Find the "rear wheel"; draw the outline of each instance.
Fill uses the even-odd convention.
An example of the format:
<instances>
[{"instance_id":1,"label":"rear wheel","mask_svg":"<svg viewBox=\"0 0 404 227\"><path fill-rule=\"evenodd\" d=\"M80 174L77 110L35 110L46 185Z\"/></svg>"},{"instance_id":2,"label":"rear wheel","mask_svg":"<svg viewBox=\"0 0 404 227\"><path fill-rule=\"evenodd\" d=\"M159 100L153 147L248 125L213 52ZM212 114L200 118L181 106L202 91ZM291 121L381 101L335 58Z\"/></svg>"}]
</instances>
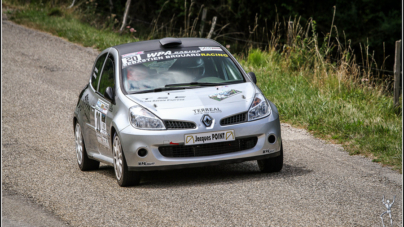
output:
<instances>
[{"instance_id":1,"label":"rear wheel","mask_svg":"<svg viewBox=\"0 0 404 227\"><path fill-rule=\"evenodd\" d=\"M281 170L283 166L283 147L281 143L281 146L280 155L276 157L258 160L257 161L260 171L263 172L268 173L277 172L281 171Z\"/></svg>"},{"instance_id":2,"label":"rear wheel","mask_svg":"<svg viewBox=\"0 0 404 227\"><path fill-rule=\"evenodd\" d=\"M129 171L128 168L126 160L123 152L122 149L120 140L117 134L116 133L114 134L113 145L114 169L115 174L118 184L122 187L136 185L140 184L140 174L137 172Z\"/></svg>"},{"instance_id":3,"label":"rear wheel","mask_svg":"<svg viewBox=\"0 0 404 227\"><path fill-rule=\"evenodd\" d=\"M75 128L75 136L76 150L76 154L79 168L83 171L94 170L98 169L99 167L100 162L93 160L88 158L81 130L81 128L78 122L77 121Z\"/></svg>"}]
</instances>

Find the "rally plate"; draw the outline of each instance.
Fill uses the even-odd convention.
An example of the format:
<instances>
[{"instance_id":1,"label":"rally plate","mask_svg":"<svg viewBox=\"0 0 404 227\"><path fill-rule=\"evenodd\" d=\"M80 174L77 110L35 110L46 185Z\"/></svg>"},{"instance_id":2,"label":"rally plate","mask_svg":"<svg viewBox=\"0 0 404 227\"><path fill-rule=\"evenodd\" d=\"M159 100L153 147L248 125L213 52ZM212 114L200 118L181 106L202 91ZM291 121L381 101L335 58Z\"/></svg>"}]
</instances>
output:
<instances>
[{"instance_id":1,"label":"rally plate","mask_svg":"<svg viewBox=\"0 0 404 227\"><path fill-rule=\"evenodd\" d=\"M185 145L193 145L211 143L221 142L230 141L234 141L235 139L234 130L228 130L224 131L220 131L203 133L193 134L189 134L185 135Z\"/></svg>"}]
</instances>

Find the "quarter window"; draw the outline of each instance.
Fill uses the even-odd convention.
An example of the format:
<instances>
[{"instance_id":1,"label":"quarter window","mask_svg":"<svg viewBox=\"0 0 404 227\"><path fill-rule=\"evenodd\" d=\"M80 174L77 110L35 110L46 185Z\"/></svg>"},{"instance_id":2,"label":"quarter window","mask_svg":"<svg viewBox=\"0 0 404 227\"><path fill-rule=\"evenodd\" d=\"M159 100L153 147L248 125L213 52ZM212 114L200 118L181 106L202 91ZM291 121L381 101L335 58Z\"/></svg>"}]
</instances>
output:
<instances>
[{"instance_id":1,"label":"quarter window","mask_svg":"<svg viewBox=\"0 0 404 227\"><path fill-rule=\"evenodd\" d=\"M99 86L99 93L103 96L105 92L107 87L110 87L114 89L115 82L114 79L114 63L112 59L110 58L108 58L105 63L101 78L101 80Z\"/></svg>"},{"instance_id":2,"label":"quarter window","mask_svg":"<svg viewBox=\"0 0 404 227\"><path fill-rule=\"evenodd\" d=\"M103 54L105 55L100 56L97 61L93 70L91 77L91 82L92 86L96 91L97 89L98 83L101 73L102 67L105 61L107 54Z\"/></svg>"}]
</instances>

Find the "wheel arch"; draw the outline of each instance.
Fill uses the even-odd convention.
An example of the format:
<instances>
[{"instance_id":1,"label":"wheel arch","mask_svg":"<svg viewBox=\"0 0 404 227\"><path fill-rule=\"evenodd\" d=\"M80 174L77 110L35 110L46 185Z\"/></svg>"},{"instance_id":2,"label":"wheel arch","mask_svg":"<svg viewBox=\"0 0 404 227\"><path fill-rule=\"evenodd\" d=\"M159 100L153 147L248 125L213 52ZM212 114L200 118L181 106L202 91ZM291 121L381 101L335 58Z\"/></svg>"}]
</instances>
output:
<instances>
[{"instance_id":1,"label":"wheel arch","mask_svg":"<svg viewBox=\"0 0 404 227\"><path fill-rule=\"evenodd\" d=\"M73 118L73 130L75 130L76 124L78 121L77 117L75 115Z\"/></svg>"},{"instance_id":2,"label":"wheel arch","mask_svg":"<svg viewBox=\"0 0 404 227\"><path fill-rule=\"evenodd\" d=\"M114 136L115 132L118 136L117 130L116 132L115 126L111 126L111 131L110 135L111 147L113 150L113 144Z\"/></svg>"}]
</instances>

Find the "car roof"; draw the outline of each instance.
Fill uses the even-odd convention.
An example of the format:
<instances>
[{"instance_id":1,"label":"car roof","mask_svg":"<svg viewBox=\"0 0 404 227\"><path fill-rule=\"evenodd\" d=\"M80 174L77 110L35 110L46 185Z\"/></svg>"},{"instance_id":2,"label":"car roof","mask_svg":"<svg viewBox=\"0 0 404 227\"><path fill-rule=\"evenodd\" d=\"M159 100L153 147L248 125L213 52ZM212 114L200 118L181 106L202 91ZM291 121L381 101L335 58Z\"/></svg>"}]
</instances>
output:
<instances>
[{"instance_id":1,"label":"car roof","mask_svg":"<svg viewBox=\"0 0 404 227\"><path fill-rule=\"evenodd\" d=\"M112 47L114 48L118 51L120 55L122 55L135 52L142 51L161 50L168 49L168 47L164 47L160 44L160 39L154 39L156 40L143 41L124 44L119 45ZM175 48L174 49L178 48L179 49L185 47L203 46L216 47L220 47L221 45L215 41L210 39L200 38L179 38L182 42L182 44L174 47L169 47L171 49Z\"/></svg>"}]
</instances>

